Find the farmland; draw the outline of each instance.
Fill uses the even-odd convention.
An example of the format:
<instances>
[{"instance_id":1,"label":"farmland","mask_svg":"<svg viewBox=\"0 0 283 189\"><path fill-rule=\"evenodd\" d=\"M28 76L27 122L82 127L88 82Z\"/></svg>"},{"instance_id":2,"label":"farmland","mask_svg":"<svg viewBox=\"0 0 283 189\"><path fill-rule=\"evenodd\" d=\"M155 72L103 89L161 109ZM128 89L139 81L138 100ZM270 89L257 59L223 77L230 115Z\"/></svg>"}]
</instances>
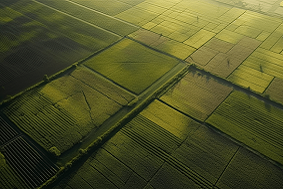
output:
<instances>
[{"instance_id":1,"label":"farmland","mask_svg":"<svg viewBox=\"0 0 283 189\"><path fill-rule=\"evenodd\" d=\"M242 0L238 1L224 0L1 0L0 5L0 183L0 189L28 188L81 189L88 188L143 188L147 189L180 188L248 188L282 188L283 182L283 94L283 7L276 0Z\"/></svg>"},{"instance_id":2,"label":"farmland","mask_svg":"<svg viewBox=\"0 0 283 189\"><path fill-rule=\"evenodd\" d=\"M204 121L229 94L232 90L232 88L220 84L208 76L196 71L192 71L190 72L164 95L160 99L166 103L176 108L186 114L202 121ZM197 94L203 94L200 96Z\"/></svg>"},{"instance_id":3,"label":"farmland","mask_svg":"<svg viewBox=\"0 0 283 189\"><path fill-rule=\"evenodd\" d=\"M125 39L117 44L91 59L85 62L84 65L88 67L110 79L114 82L127 89L137 94L142 92L163 75L179 63L176 59L172 58L151 50L142 45L128 39Z\"/></svg>"},{"instance_id":4,"label":"farmland","mask_svg":"<svg viewBox=\"0 0 283 189\"><path fill-rule=\"evenodd\" d=\"M0 168L1 180L0 184L1 188L34 188L41 185L47 179L55 175L58 170L58 167L50 161L50 159L40 152L38 150L35 146L31 146L28 142L27 138L21 136L21 132L14 129L12 125L6 121L4 117L1 116L0 119L1 126L0 145L1 149L0 156Z\"/></svg>"},{"instance_id":5,"label":"farmland","mask_svg":"<svg viewBox=\"0 0 283 189\"><path fill-rule=\"evenodd\" d=\"M13 95L30 86L42 80L43 76L46 74L49 76L59 71L84 58L118 40L119 36L87 23L79 21L73 17L67 15L32 1L19 1L5 8L6 1L0 3L1 13L1 32L0 39L1 43L0 70L1 101L8 95Z\"/></svg>"},{"instance_id":6,"label":"farmland","mask_svg":"<svg viewBox=\"0 0 283 189\"><path fill-rule=\"evenodd\" d=\"M106 81L98 77L91 71L86 68L81 67L70 74L51 82L40 88L29 92L22 96L4 109L3 111L8 118L12 120L15 124L48 151L54 147L62 153L77 143L93 129L98 128L103 122L120 109L123 105L127 105L133 98L131 94L123 91L116 88Z\"/></svg>"},{"instance_id":7,"label":"farmland","mask_svg":"<svg viewBox=\"0 0 283 189\"><path fill-rule=\"evenodd\" d=\"M110 188L162 188L166 187L171 188L198 188L202 187L209 188L215 187L226 188L237 188L243 179L248 185L240 185L244 188L254 188L261 185L264 186L278 188L282 183L282 171L272 164L249 151L243 148L212 130L180 113L161 102L156 100L147 107L98 150L90 155L90 156L77 170L73 172L54 187L54 189L65 188L87 188L94 187L101 188L105 187ZM249 171L241 179L235 171L239 171L242 173ZM263 170L268 170L270 174L266 177ZM262 173L258 176L258 171ZM231 177L232 173L236 177ZM244 166L248 164L248 168Z\"/></svg>"},{"instance_id":8,"label":"farmland","mask_svg":"<svg viewBox=\"0 0 283 189\"><path fill-rule=\"evenodd\" d=\"M282 154L282 126L283 122L282 115L282 110L272 106L266 103L246 94L239 92L233 92L219 107L208 119L207 122L222 131L253 148L263 154L277 161L282 164L283 163Z\"/></svg>"}]
</instances>

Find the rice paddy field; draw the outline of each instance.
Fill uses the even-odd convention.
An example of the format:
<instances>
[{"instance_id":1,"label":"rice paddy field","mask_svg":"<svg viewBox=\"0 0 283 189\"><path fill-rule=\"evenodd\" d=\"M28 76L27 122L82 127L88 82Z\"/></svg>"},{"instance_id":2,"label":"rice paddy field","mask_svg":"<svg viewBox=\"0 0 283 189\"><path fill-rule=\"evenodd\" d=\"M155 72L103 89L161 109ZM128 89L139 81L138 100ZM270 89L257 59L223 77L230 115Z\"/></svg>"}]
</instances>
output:
<instances>
[{"instance_id":1,"label":"rice paddy field","mask_svg":"<svg viewBox=\"0 0 283 189\"><path fill-rule=\"evenodd\" d=\"M147 189L182 188L255 189L260 188L281 189L283 184L283 9L281 1L270 0L63 0L1 0L0 8L0 189L24 188L81 189L135 188Z\"/></svg>"}]
</instances>

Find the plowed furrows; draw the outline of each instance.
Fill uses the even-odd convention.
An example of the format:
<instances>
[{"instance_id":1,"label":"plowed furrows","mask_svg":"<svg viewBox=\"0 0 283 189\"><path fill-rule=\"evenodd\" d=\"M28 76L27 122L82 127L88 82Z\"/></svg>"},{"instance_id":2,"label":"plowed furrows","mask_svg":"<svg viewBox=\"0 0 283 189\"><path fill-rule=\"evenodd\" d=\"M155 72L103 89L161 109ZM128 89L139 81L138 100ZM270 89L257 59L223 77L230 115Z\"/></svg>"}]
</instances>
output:
<instances>
[{"instance_id":1,"label":"plowed furrows","mask_svg":"<svg viewBox=\"0 0 283 189\"><path fill-rule=\"evenodd\" d=\"M23 141L17 141L16 145L18 145L26 155L28 159L32 164L32 167L37 175L41 175L46 180L53 176L57 171L56 166L48 162L41 156L23 139L20 139Z\"/></svg>"},{"instance_id":2,"label":"plowed furrows","mask_svg":"<svg viewBox=\"0 0 283 189\"><path fill-rule=\"evenodd\" d=\"M41 175L36 174L34 167L35 165L32 164L32 160L28 159L32 157L28 157L22 150L22 149L17 146L14 146L16 145L12 143L8 145L7 145L5 149L7 150L9 154L13 155L15 159L13 159L13 161L17 161L19 164L17 165L23 167L26 171L25 173L31 178L33 179L37 186L45 180ZM22 178L25 180L26 180L26 178Z\"/></svg>"},{"instance_id":3,"label":"plowed furrows","mask_svg":"<svg viewBox=\"0 0 283 189\"><path fill-rule=\"evenodd\" d=\"M1 117L0 118L0 130L1 128L0 137L0 143L3 144L13 138L19 134Z\"/></svg>"},{"instance_id":4,"label":"plowed furrows","mask_svg":"<svg viewBox=\"0 0 283 189\"><path fill-rule=\"evenodd\" d=\"M46 172L50 172L50 175L52 175L56 173L59 168L57 166L46 159L45 159L34 149L22 138L20 138L20 142L18 143L20 147L21 146L24 149L29 150L30 154L36 158L37 159L41 161L43 166L49 169L47 169L48 171Z\"/></svg>"},{"instance_id":5,"label":"plowed furrows","mask_svg":"<svg viewBox=\"0 0 283 189\"><path fill-rule=\"evenodd\" d=\"M52 106L48 106L45 108L46 112L51 116L49 117L55 118L52 120L56 120L56 124L58 124L58 125L61 129L65 131L67 129L70 127L70 123L69 122L65 120L63 116L60 116L60 111L55 108Z\"/></svg>"},{"instance_id":6,"label":"plowed furrows","mask_svg":"<svg viewBox=\"0 0 283 189\"><path fill-rule=\"evenodd\" d=\"M15 188L15 185L21 187L21 189L24 189L29 188L25 182L20 178L22 177L18 177L14 171L12 170L10 166L4 166L3 168L2 166L2 171L0 171L0 180L5 187L1 187L1 183L0 186L0 188L7 189L5 188L10 189ZM17 183L10 183L13 181L17 181Z\"/></svg>"},{"instance_id":7,"label":"plowed furrows","mask_svg":"<svg viewBox=\"0 0 283 189\"><path fill-rule=\"evenodd\" d=\"M42 117L42 120L45 120L47 127L50 131L51 130L55 132L58 132L59 135L59 132L61 136L65 131L66 131L68 127L64 128L63 126L63 128L59 125L62 125L58 120L51 115L46 112L46 110L43 110L41 116L39 117Z\"/></svg>"},{"instance_id":8,"label":"plowed furrows","mask_svg":"<svg viewBox=\"0 0 283 189\"><path fill-rule=\"evenodd\" d=\"M28 112L27 111L27 116L25 116L26 124L23 126L20 125L19 127L24 129L27 128L27 132L32 132L33 130L36 131L37 134L40 130L40 133L44 136L50 136L48 135L56 136L63 133L59 133L59 131L54 131L49 128L45 121L47 120L41 118L41 116L33 116ZM23 120L22 122L20 119L18 124L23 124Z\"/></svg>"},{"instance_id":9,"label":"plowed furrows","mask_svg":"<svg viewBox=\"0 0 283 189\"><path fill-rule=\"evenodd\" d=\"M8 188L12 188L10 181L10 177L13 177L9 174L11 174L9 169L7 169L7 166L3 166L2 168L1 166L0 176L1 180L0 178L0 188L4 188L2 189Z\"/></svg>"},{"instance_id":10,"label":"plowed furrows","mask_svg":"<svg viewBox=\"0 0 283 189\"><path fill-rule=\"evenodd\" d=\"M22 165L19 161L17 157L14 156L10 150L5 148L6 150L5 156L6 156L7 161L10 166L14 168L14 169L23 179L29 186L31 188L35 188L37 185L35 181L27 174L27 169L24 167Z\"/></svg>"},{"instance_id":11,"label":"plowed furrows","mask_svg":"<svg viewBox=\"0 0 283 189\"><path fill-rule=\"evenodd\" d=\"M51 102L50 101L50 106L48 106L48 109L50 109L50 111L54 111L54 112L57 116L57 113L59 117L67 123L71 125L75 125L76 124L76 120L65 110L63 109L59 109L53 106ZM43 97L39 97L43 100L48 101L48 99L46 99L46 98L42 96Z\"/></svg>"},{"instance_id":12,"label":"plowed furrows","mask_svg":"<svg viewBox=\"0 0 283 189\"><path fill-rule=\"evenodd\" d=\"M46 160L35 151L23 138L19 137L19 138L8 145L5 148L9 154L10 159L7 159L10 161L12 165L16 165L15 169L22 175L23 179L34 186L38 186L39 185L54 175L58 169L57 167Z\"/></svg>"},{"instance_id":13,"label":"plowed furrows","mask_svg":"<svg viewBox=\"0 0 283 189\"><path fill-rule=\"evenodd\" d=\"M177 137L154 122L145 117L141 115L138 115L130 122L134 121L139 124L153 131L162 135L179 144L180 143L183 141Z\"/></svg>"},{"instance_id":14,"label":"plowed furrows","mask_svg":"<svg viewBox=\"0 0 283 189\"><path fill-rule=\"evenodd\" d=\"M134 133L128 130L121 130L121 132L122 132L149 151L168 163L174 167L189 178L197 184L205 188L212 188L214 187L213 184L208 181L204 178L188 168L181 162L177 159L164 152L164 151L150 144L149 142L138 136Z\"/></svg>"},{"instance_id":15,"label":"plowed furrows","mask_svg":"<svg viewBox=\"0 0 283 189\"><path fill-rule=\"evenodd\" d=\"M43 101L43 102L47 104L52 105L52 106L49 106L53 109L54 108L59 112L61 116L59 117L61 117L67 122L71 124L76 124L76 120L70 115L68 114L70 113L66 112L67 111L63 109L59 109L53 106L53 104L49 99L43 96L39 96L41 97L39 99Z\"/></svg>"},{"instance_id":16,"label":"plowed furrows","mask_svg":"<svg viewBox=\"0 0 283 189\"><path fill-rule=\"evenodd\" d=\"M54 136L62 135L62 134L66 131L59 128L55 129L54 131L53 126L54 125L55 125L52 120L43 113L41 113L36 116L34 116L34 119L38 121L38 125L33 125L35 126L40 129L37 129L37 131L42 132L46 129L49 134L50 136L50 134Z\"/></svg>"},{"instance_id":17,"label":"plowed furrows","mask_svg":"<svg viewBox=\"0 0 283 189\"><path fill-rule=\"evenodd\" d=\"M230 122L233 123L237 123L237 126L249 132L257 135L261 138L265 140L267 139L275 145L281 148L283 147L283 141L281 140L282 136L282 132L277 131L273 130L269 127L268 127L263 124L257 124L251 119L244 119L246 118L242 113L238 112L234 112L231 114L226 114L228 113L224 111L226 110L222 110L215 113L218 114L226 119L231 120ZM278 123L274 122L274 123L270 125L278 125Z\"/></svg>"},{"instance_id":18,"label":"plowed furrows","mask_svg":"<svg viewBox=\"0 0 283 189\"><path fill-rule=\"evenodd\" d=\"M148 120L148 123L143 122L140 120L132 120L131 122L127 124L129 126L134 128L132 129L128 127L124 127L123 129L127 130L131 130L131 132L134 132L141 137L143 137L145 138L152 143L157 145L158 146L162 147L163 150L170 150L167 152L169 152L175 147L173 146L177 146L181 144L181 140L176 140L179 138L175 137L173 137L167 132L166 134L166 130L162 128L159 129L154 127L161 127ZM153 136L155 133L159 133L155 136L157 137L153 137Z\"/></svg>"}]
</instances>

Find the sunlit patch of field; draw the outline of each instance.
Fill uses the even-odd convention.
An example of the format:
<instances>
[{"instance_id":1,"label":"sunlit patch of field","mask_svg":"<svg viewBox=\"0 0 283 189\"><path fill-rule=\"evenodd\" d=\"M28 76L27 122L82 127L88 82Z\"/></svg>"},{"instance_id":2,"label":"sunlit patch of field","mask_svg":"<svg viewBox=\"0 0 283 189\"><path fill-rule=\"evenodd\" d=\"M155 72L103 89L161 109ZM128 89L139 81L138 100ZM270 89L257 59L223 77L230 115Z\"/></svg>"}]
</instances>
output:
<instances>
[{"instance_id":1,"label":"sunlit patch of field","mask_svg":"<svg viewBox=\"0 0 283 189\"><path fill-rule=\"evenodd\" d=\"M39 88L26 93L20 97L3 110L6 115L22 130L47 150L55 153L56 155L59 155L77 143L93 129L97 128L106 120L123 106L127 105L133 98L131 94L117 88L110 83L96 75L86 68L80 67L69 75L64 76L49 83ZM53 147L59 150L57 154Z\"/></svg>"},{"instance_id":2,"label":"sunlit patch of field","mask_svg":"<svg viewBox=\"0 0 283 189\"><path fill-rule=\"evenodd\" d=\"M94 57L84 63L84 65L100 73L106 77L110 79L121 86L137 94L139 94L151 85L158 79L179 63L179 61L173 58L160 53L150 49L140 44L128 39L125 39L108 49Z\"/></svg>"},{"instance_id":3,"label":"sunlit patch of field","mask_svg":"<svg viewBox=\"0 0 283 189\"><path fill-rule=\"evenodd\" d=\"M208 119L207 122L223 132L227 134L268 157L282 164L283 163L282 154L283 143L282 138L283 112L282 110L256 98L247 94L238 91L234 91L213 113Z\"/></svg>"},{"instance_id":4,"label":"sunlit patch of field","mask_svg":"<svg viewBox=\"0 0 283 189\"><path fill-rule=\"evenodd\" d=\"M186 114L191 116L199 120L204 121L221 103L231 92L233 88L220 84L212 78L209 78L209 76L196 72L191 71L174 86L160 98L163 101Z\"/></svg>"}]
</instances>

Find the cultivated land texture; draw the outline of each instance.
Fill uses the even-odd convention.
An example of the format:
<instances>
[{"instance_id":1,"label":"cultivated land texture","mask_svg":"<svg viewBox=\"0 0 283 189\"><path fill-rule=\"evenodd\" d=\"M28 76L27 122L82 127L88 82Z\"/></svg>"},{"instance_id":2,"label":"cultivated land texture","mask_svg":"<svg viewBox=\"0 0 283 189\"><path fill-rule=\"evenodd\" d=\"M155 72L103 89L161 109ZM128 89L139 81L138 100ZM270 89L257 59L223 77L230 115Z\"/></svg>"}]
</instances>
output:
<instances>
[{"instance_id":1,"label":"cultivated land texture","mask_svg":"<svg viewBox=\"0 0 283 189\"><path fill-rule=\"evenodd\" d=\"M57 149L62 153L70 148L86 136L92 129L96 129L107 119L116 112L123 106L128 104L133 98L130 94L114 86L85 67L80 67L70 74L53 81L44 86L29 92L17 99L3 110L4 114L11 120L21 129L38 143L47 150Z\"/></svg>"},{"instance_id":2,"label":"cultivated land texture","mask_svg":"<svg viewBox=\"0 0 283 189\"><path fill-rule=\"evenodd\" d=\"M283 24L283 8L277 0L91 0L1 0L0 8L0 185L2 189L29 188L79 189L92 188L142 188L146 189L179 188L244 188L280 189L283 185Z\"/></svg>"},{"instance_id":3,"label":"cultivated land texture","mask_svg":"<svg viewBox=\"0 0 283 189\"><path fill-rule=\"evenodd\" d=\"M279 188L282 184L282 170L245 149L203 125L180 113L157 100L152 103L131 121L127 125L87 159L80 168L61 181L55 188L146 188L211 188L215 186L222 188L258 188L258 186L265 188ZM266 173L272 173L267 176Z\"/></svg>"},{"instance_id":4,"label":"cultivated land texture","mask_svg":"<svg viewBox=\"0 0 283 189\"><path fill-rule=\"evenodd\" d=\"M100 54L89 60L84 63L84 65L100 73L106 77L110 79L121 86L137 94L141 93L143 91L159 78L162 76L176 65L178 64L178 60L164 55L147 48L144 46L128 39L124 39L113 47L111 47Z\"/></svg>"}]
</instances>

